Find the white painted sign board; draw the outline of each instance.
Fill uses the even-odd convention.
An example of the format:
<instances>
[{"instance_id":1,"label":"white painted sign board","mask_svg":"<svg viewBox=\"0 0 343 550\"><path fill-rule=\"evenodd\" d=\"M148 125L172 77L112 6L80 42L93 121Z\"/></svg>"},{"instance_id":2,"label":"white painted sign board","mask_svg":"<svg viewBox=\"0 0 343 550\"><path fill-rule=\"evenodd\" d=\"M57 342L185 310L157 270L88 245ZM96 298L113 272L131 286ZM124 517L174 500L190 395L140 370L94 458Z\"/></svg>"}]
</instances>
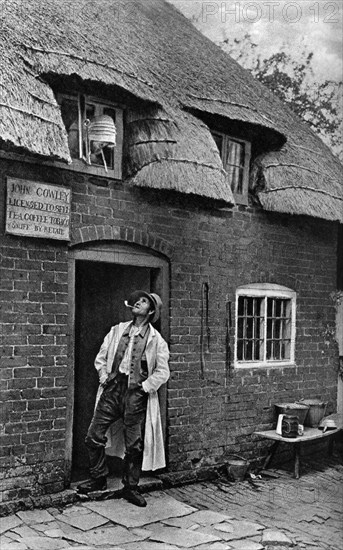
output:
<instances>
[{"instance_id":1,"label":"white painted sign board","mask_svg":"<svg viewBox=\"0 0 343 550\"><path fill-rule=\"evenodd\" d=\"M22 236L70 241L70 226L71 192L70 188L43 183L8 177L7 182L6 215L6 233Z\"/></svg>"}]
</instances>

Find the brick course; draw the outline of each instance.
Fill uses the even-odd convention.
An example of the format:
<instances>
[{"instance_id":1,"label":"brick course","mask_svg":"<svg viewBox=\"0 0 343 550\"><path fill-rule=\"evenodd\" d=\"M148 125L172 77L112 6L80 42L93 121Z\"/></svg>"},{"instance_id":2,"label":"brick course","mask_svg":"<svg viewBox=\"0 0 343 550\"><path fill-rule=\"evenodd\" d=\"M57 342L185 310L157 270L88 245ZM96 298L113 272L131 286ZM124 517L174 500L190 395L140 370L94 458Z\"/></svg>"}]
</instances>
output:
<instances>
[{"instance_id":1,"label":"brick course","mask_svg":"<svg viewBox=\"0 0 343 550\"><path fill-rule=\"evenodd\" d=\"M199 198L130 187L104 179L90 179L83 175L46 167L43 180L72 188L72 247L106 241L132 243L162 255L170 260L170 325L171 377L168 387L168 427L167 444L168 468L170 472L188 471L223 463L230 453L244 454L247 458L257 459L265 453L265 443L258 441L253 431L272 427L274 421L273 402L318 396L329 402L329 412L335 409L337 374L337 348L332 336L335 312L331 293L335 292L336 272L336 224L303 217L283 216L248 207L219 210L212 204ZM1 371L5 409L0 463L11 481L4 489L3 500L8 502L61 490L64 484L68 361L69 334L68 275L69 246L64 242L4 235L4 206L0 214L2 251L1 299L2 303L2 364ZM254 369L227 369L225 362L225 301L229 298L234 305L236 286L254 282L272 282L289 287L297 292L296 366ZM201 285L207 281L210 290L209 323L211 335L209 352L205 354L204 378L200 369ZM3 189L6 175L42 181L40 167L33 164L2 160L0 166Z\"/></svg>"}]
</instances>

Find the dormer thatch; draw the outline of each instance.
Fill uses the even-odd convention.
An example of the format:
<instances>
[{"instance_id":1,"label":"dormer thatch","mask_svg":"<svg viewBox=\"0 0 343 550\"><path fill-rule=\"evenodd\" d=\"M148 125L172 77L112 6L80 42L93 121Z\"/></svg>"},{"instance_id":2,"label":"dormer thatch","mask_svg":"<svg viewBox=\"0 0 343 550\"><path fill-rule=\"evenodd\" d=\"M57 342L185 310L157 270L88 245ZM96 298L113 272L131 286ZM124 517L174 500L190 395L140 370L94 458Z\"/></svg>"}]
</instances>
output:
<instances>
[{"instance_id":1,"label":"dormer thatch","mask_svg":"<svg viewBox=\"0 0 343 550\"><path fill-rule=\"evenodd\" d=\"M218 150L209 130L201 121L190 114L184 112L152 108L141 111L129 111L127 122L127 142L128 174L132 179L133 185L162 189L176 190L184 193L198 195L224 201L229 204L234 202L231 190L227 183L227 177L222 165Z\"/></svg>"},{"instance_id":2,"label":"dormer thatch","mask_svg":"<svg viewBox=\"0 0 343 550\"><path fill-rule=\"evenodd\" d=\"M132 184L167 188L214 198L233 204L231 191L226 188L223 171L208 128L183 110L218 116L227 121L228 129L231 122L263 128L279 142L278 150L263 153L255 162L255 187L262 206L269 210L343 221L342 167L321 140L282 103L228 56L196 30L193 25L165 0L134 0L127 2L100 0L78 0L72 3L52 0L33 0L29 2L6 1L1 3L3 23L1 40L2 44L4 73L2 86L0 140L8 146L45 157L70 161L66 135L57 104L48 83L51 76L69 77L74 75L84 83L117 88L144 102L145 106L157 107L168 114L170 123L164 127L165 137L161 139L162 125L153 120L151 131L156 139L148 145L145 131L140 135L134 110L129 122L132 141L128 161L128 170Z\"/></svg>"},{"instance_id":3,"label":"dormer thatch","mask_svg":"<svg viewBox=\"0 0 343 550\"><path fill-rule=\"evenodd\" d=\"M17 150L28 151L41 156L71 162L68 146L67 136L64 127L60 110L51 88L44 82L27 66L17 58L10 46L6 49L6 40L4 44L0 44L0 51L2 75L0 85L1 92L0 101L0 140L5 143L9 143Z\"/></svg>"}]
</instances>

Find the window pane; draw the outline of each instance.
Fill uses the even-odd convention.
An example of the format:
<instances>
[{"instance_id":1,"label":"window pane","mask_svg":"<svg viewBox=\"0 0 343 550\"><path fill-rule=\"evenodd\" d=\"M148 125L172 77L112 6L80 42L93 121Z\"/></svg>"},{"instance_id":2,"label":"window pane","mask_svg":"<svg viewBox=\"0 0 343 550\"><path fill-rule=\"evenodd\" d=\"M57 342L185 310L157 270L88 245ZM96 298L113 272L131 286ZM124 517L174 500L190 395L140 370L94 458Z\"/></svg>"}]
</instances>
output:
<instances>
[{"instance_id":1,"label":"window pane","mask_svg":"<svg viewBox=\"0 0 343 550\"><path fill-rule=\"evenodd\" d=\"M244 167L244 150L245 148L243 143L238 142L228 139L227 142L227 156L224 164L240 167Z\"/></svg>"},{"instance_id":2,"label":"window pane","mask_svg":"<svg viewBox=\"0 0 343 550\"><path fill-rule=\"evenodd\" d=\"M238 340L237 345L237 359L241 361L242 359L243 361L243 342L242 340Z\"/></svg>"},{"instance_id":3,"label":"window pane","mask_svg":"<svg viewBox=\"0 0 343 550\"><path fill-rule=\"evenodd\" d=\"M254 348L254 359L256 360L260 360L261 356L260 352L261 350L260 345L260 341L256 341Z\"/></svg>"},{"instance_id":4,"label":"window pane","mask_svg":"<svg viewBox=\"0 0 343 550\"><path fill-rule=\"evenodd\" d=\"M239 318L238 321L238 338L243 338L243 332L244 322L243 318Z\"/></svg>"},{"instance_id":5,"label":"window pane","mask_svg":"<svg viewBox=\"0 0 343 550\"><path fill-rule=\"evenodd\" d=\"M227 138L226 157L223 161L224 167L228 174L228 178L231 188L234 193L241 194L243 193L243 179L244 173L245 151L245 145L241 143Z\"/></svg>"},{"instance_id":6,"label":"window pane","mask_svg":"<svg viewBox=\"0 0 343 550\"><path fill-rule=\"evenodd\" d=\"M252 341L246 341L246 352L245 359L251 361L253 359L252 352L253 348L253 344Z\"/></svg>"},{"instance_id":7,"label":"window pane","mask_svg":"<svg viewBox=\"0 0 343 550\"><path fill-rule=\"evenodd\" d=\"M240 297L238 301L238 316L242 316L244 311L244 299Z\"/></svg>"},{"instance_id":8,"label":"window pane","mask_svg":"<svg viewBox=\"0 0 343 550\"><path fill-rule=\"evenodd\" d=\"M95 112L95 107L94 105L86 104L85 107L85 118L90 119L94 116Z\"/></svg>"},{"instance_id":9,"label":"window pane","mask_svg":"<svg viewBox=\"0 0 343 550\"><path fill-rule=\"evenodd\" d=\"M78 107L77 98L63 98L61 104L61 109L62 119L64 123L66 130L68 134L68 143L70 154L72 158L79 158L79 137L78 114Z\"/></svg>"},{"instance_id":10,"label":"window pane","mask_svg":"<svg viewBox=\"0 0 343 550\"><path fill-rule=\"evenodd\" d=\"M284 360L290 358L290 339L291 321L288 315L290 311L290 306L291 300L274 298L267 298L267 360Z\"/></svg>"},{"instance_id":11,"label":"window pane","mask_svg":"<svg viewBox=\"0 0 343 550\"><path fill-rule=\"evenodd\" d=\"M261 325L261 318L257 317L256 318L256 332L255 336L257 337L262 334L261 331L262 330Z\"/></svg>"},{"instance_id":12,"label":"window pane","mask_svg":"<svg viewBox=\"0 0 343 550\"><path fill-rule=\"evenodd\" d=\"M260 360L263 352L262 348L263 336L263 323L260 315L261 311L262 299L253 297L238 297L237 324L237 359L242 360L253 361Z\"/></svg>"},{"instance_id":13,"label":"window pane","mask_svg":"<svg viewBox=\"0 0 343 550\"><path fill-rule=\"evenodd\" d=\"M283 304L283 300L276 299L275 302L275 315L276 317L280 317L281 315L281 309Z\"/></svg>"},{"instance_id":14,"label":"window pane","mask_svg":"<svg viewBox=\"0 0 343 550\"><path fill-rule=\"evenodd\" d=\"M247 318L246 329L246 338L250 339L254 338L253 337L254 322L253 318Z\"/></svg>"},{"instance_id":15,"label":"window pane","mask_svg":"<svg viewBox=\"0 0 343 550\"><path fill-rule=\"evenodd\" d=\"M246 298L246 312L248 316L254 315L253 314L253 309L254 299L252 298Z\"/></svg>"},{"instance_id":16,"label":"window pane","mask_svg":"<svg viewBox=\"0 0 343 550\"><path fill-rule=\"evenodd\" d=\"M115 124L116 118L116 114L115 109L108 107L104 107L103 110L103 114L106 115L110 116L113 120Z\"/></svg>"},{"instance_id":17,"label":"window pane","mask_svg":"<svg viewBox=\"0 0 343 550\"><path fill-rule=\"evenodd\" d=\"M85 104L84 101L84 97L81 101L82 123L82 127L83 137L82 141L83 145L83 154L84 158L87 158L87 135L86 130L85 121L93 118L95 111L95 106L93 105ZM93 156L91 154L90 158L92 164L93 162Z\"/></svg>"},{"instance_id":18,"label":"window pane","mask_svg":"<svg viewBox=\"0 0 343 550\"><path fill-rule=\"evenodd\" d=\"M228 180L232 190L235 193L242 194L243 192L243 182L244 168L232 166L227 164L226 169L228 176Z\"/></svg>"},{"instance_id":19,"label":"window pane","mask_svg":"<svg viewBox=\"0 0 343 550\"><path fill-rule=\"evenodd\" d=\"M92 165L107 166L108 169L113 169L114 165L114 152L113 147L105 146L101 148L92 148L91 161Z\"/></svg>"},{"instance_id":20,"label":"window pane","mask_svg":"<svg viewBox=\"0 0 343 550\"><path fill-rule=\"evenodd\" d=\"M275 359L281 359L280 352L280 342L279 340L275 340L274 343L274 355Z\"/></svg>"}]
</instances>

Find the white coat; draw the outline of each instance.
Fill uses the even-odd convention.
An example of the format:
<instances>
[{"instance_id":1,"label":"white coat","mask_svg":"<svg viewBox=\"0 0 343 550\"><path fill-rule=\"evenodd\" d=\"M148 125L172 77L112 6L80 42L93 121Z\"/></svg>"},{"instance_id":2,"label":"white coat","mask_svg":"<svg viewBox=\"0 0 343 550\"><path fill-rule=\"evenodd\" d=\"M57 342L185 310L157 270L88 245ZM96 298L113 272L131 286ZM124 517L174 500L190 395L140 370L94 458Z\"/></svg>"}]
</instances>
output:
<instances>
[{"instance_id":1,"label":"white coat","mask_svg":"<svg viewBox=\"0 0 343 550\"><path fill-rule=\"evenodd\" d=\"M149 471L164 468L166 464L165 459L164 444L160 412L159 401L157 391L162 384L166 383L169 378L170 373L168 363L169 357L169 353L167 344L158 331L150 324L150 329L145 351L148 371L148 377L142 384L144 390L149 394L148 399L145 429L144 449L142 470ZM95 359L95 367L98 371L100 382L103 383L111 371L114 358L120 339L125 330L131 323L132 321L113 326L110 331L105 337L98 354ZM122 434L118 433L114 425L114 431L110 428L107 433L108 441L107 446L114 446L113 436L115 433L116 455L123 456L123 443ZM103 390L100 384L98 391L96 402L97 403Z\"/></svg>"}]
</instances>

